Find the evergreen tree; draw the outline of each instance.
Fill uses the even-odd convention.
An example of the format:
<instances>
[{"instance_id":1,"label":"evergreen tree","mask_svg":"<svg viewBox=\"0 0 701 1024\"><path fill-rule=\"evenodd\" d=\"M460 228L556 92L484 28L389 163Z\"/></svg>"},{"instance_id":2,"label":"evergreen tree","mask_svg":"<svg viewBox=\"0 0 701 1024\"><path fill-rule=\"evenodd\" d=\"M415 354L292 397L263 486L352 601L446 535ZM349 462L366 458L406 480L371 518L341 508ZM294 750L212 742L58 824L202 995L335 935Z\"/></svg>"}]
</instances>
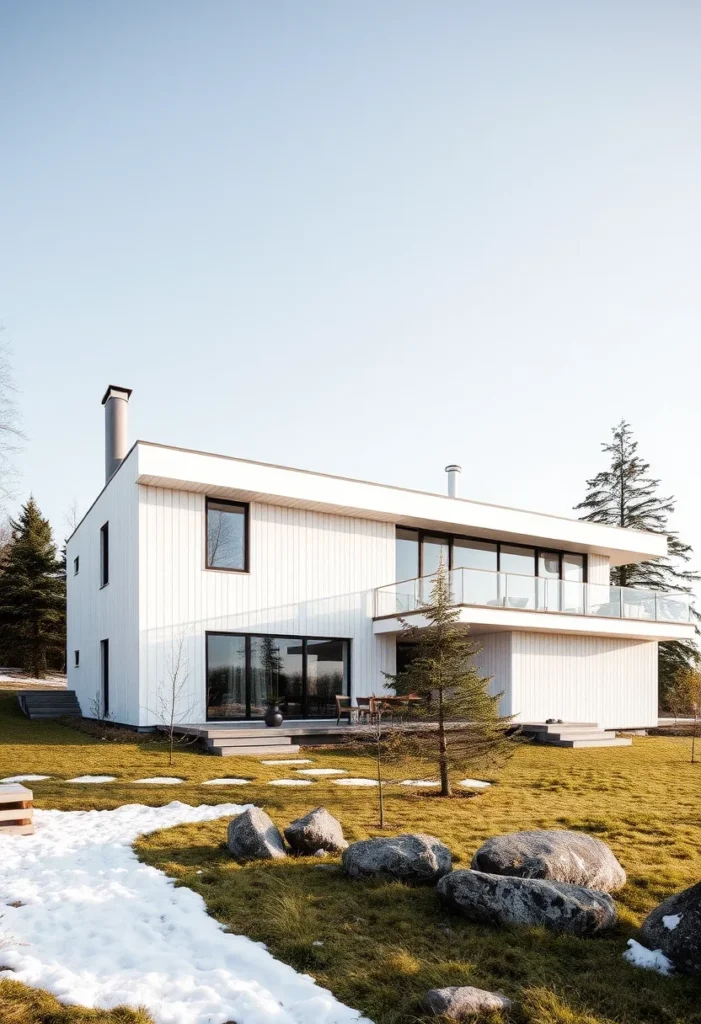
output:
<instances>
[{"instance_id":1,"label":"evergreen tree","mask_svg":"<svg viewBox=\"0 0 701 1024\"><path fill-rule=\"evenodd\" d=\"M0 578L0 642L4 651L9 652L22 668L30 671L40 679L48 667L60 667L64 666L65 636L65 576L58 561L49 523L43 518L35 501L31 497L23 507L17 520L10 520L13 541L7 552Z\"/></svg>"},{"instance_id":2,"label":"evergreen tree","mask_svg":"<svg viewBox=\"0 0 701 1024\"><path fill-rule=\"evenodd\" d=\"M692 592L692 587L701 577L688 567L692 554L692 548L680 540L676 532L669 529L668 521L677 506L674 496L661 497L658 492L660 481L650 476L649 465L640 458L630 425L623 419L612 431L612 442L602 444L602 450L611 458L609 467L588 481L586 498L576 506L576 510L586 510L581 518L588 521L667 534L667 556L658 560L612 567L610 581L612 586L629 587L659 591ZM670 641L659 644L659 671L661 699L664 703L666 690L672 685L675 673L698 661L698 649L694 641Z\"/></svg>"},{"instance_id":3,"label":"evergreen tree","mask_svg":"<svg viewBox=\"0 0 701 1024\"><path fill-rule=\"evenodd\" d=\"M427 605L422 611L429 625L417 628L402 619L402 639L414 643L414 654L407 669L395 675L386 676L397 695L422 697L422 701L412 705L412 717L425 718L435 726L418 731L405 733L402 745L404 753L417 759L427 773L440 779L442 796L451 796L454 783L469 770L503 762L514 748L505 737L511 718L499 716L499 695L489 694L489 679L480 677L471 660L480 648L469 639L467 626L459 621L460 613L451 601L449 573L441 562Z\"/></svg>"}]
</instances>

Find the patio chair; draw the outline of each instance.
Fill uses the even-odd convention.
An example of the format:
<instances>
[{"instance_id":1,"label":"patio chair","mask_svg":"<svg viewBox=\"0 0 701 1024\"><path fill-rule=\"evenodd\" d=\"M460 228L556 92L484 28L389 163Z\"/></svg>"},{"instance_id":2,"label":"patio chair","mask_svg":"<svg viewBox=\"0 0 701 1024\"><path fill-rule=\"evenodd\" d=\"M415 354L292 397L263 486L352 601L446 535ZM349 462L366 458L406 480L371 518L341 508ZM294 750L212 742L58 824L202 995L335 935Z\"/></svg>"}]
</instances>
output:
<instances>
[{"instance_id":1,"label":"patio chair","mask_svg":"<svg viewBox=\"0 0 701 1024\"><path fill-rule=\"evenodd\" d=\"M357 707L358 717L361 722L365 719L367 721L372 722L376 716L376 712L374 706L374 697L357 697Z\"/></svg>"},{"instance_id":2,"label":"patio chair","mask_svg":"<svg viewBox=\"0 0 701 1024\"><path fill-rule=\"evenodd\" d=\"M336 724L339 725L342 717L347 717L349 724L353 724L354 719L356 716L356 709L351 706L351 698L348 696L335 695L337 715L337 719Z\"/></svg>"}]
</instances>

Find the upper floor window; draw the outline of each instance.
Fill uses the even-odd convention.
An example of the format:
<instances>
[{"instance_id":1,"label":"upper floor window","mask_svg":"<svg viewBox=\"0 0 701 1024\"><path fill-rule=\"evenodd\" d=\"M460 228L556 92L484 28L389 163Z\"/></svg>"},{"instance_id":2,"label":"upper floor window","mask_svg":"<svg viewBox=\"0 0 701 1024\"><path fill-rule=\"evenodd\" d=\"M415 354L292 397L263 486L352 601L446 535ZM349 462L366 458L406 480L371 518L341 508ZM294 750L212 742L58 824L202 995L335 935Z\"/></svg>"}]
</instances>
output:
<instances>
[{"instance_id":1,"label":"upper floor window","mask_svg":"<svg viewBox=\"0 0 701 1024\"><path fill-rule=\"evenodd\" d=\"M109 581L109 523L107 522L100 528L100 585L104 587Z\"/></svg>"},{"instance_id":2,"label":"upper floor window","mask_svg":"<svg viewBox=\"0 0 701 1024\"><path fill-rule=\"evenodd\" d=\"M439 534L397 526L396 531L396 580L400 582L435 574L442 562L446 569L481 570L488 573L500 572L512 576L522 576L564 580L570 583L586 583L586 555L554 551L502 542ZM473 586L480 581L481 574L471 572Z\"/></svg>"},{"instance_id":3,"label":"upper floor window","mask_svg":"<svg viewBox=\"0 0 701 1024\"><path fill-rule=\"evenodd\" d=\"M248 505L240 503L207 499L206 506L206 526L207 564L208 568L238 571L248 571Z\"/></svg>"},{"instance_id":4,"label":"upper floor window","mask_svg":"<svg viewBox=\"0 0 701 1024\"><path fill-rule=\"evenodd\" d=\"M74 575L77 575L79 572L79 556L76 556L73 561L74 571Z\"/></svg>"}]
</instances>

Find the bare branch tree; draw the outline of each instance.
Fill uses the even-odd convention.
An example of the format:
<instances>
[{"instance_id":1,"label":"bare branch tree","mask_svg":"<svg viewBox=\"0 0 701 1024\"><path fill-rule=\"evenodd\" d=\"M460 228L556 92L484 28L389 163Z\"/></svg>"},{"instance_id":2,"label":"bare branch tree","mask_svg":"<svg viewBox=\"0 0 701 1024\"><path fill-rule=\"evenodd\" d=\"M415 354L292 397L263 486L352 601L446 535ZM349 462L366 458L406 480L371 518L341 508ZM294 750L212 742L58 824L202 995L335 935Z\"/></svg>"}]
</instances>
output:
<instances>
[{"instance_id":1,"label":"bare branch tree","mask_svg":"<svg viewBox=\"0 0 701 1024\"><path fill-rule=\"evenodd\" d=\"M80 521L80 514L78 502L76 498L73 499L63 514L63 520L69 536L75 531Z\"/></svg>"},{"instance_id":2,"label":"bare branch tree","mask_svg":"<svg viewBox=\"0 0 701 1024\"><path fill-rule=\"evenodd\" d=\"M162 726L168 738L169 746L169 765L172 765L175 743L186 744L195 742L197 738L178 734L179 727L190 722L197 707L197 700L188 692L188 683L190 671L187 649L187 631L183 628L173 637L170 654L166 657L165 670L165 678L159 682L156 693L156 707L151 710Z\"/></svg>"},{"instance_id":3,"label":"bare branch tree","mask_svg":"<svg viewBox=\"0 0 701 1024\"><path fill-rule=\"evenodd\" d=\"M20 428L20 418L16 403L16 389L13 376L11 360L11 350L9 343L0 341L0 504L14 496L14 492L17 481L14 457L22 450L26 439Z\"/></svg>"}]
</instances>

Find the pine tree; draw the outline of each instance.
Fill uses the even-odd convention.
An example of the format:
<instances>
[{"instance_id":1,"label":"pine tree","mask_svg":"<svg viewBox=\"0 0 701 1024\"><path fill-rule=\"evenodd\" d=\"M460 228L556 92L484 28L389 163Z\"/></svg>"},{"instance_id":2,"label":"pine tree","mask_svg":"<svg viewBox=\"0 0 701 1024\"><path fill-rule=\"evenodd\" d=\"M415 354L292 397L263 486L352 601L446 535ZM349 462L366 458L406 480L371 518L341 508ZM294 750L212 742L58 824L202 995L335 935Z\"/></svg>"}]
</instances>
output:
<instances>
[{"instance_id":1,"label":"pine tree","mask_svg":"<svg viewBox=\"0 0 701 1024\"><path fill-rule=\"evenodd\" d=\"M612 586L629 587L659 591L692 592L692 587L701 577L688 567L693 553L691 547L680 540L676 532L669 529L668 522L676 507L674 496L661 497L658 492L660 481L650 476L649 465L640 458L630 425L624 419L612 431L612 442L602 444L602 449L610 458L610 467L587 481L587 496L574 509L587 511L581 518L588 521L667 534L667 556L658 560L612 567L610 581ZM694 641L668 641L659 644L659 672L661 701L677 672L698 661L698 649Z\"/></svg>"},{"instance_id":2,"label":"pine tree","mask_svg":"<svg viewBox=\"0 0 701 1024\"><path fill-rule=\"evenodd\" d=\"M467 626L459 621L460 611L452 605L449 575L442 562L423 613L428 622L426 627L416 627L402 619L402 639L414 643L414 654L407 669L395 675L387 675L388 683L398 695L414 695L424 699L412 706L412 716L427 719L432 725L419 731L404 731L403 752L417 759L428 774L440 779L442 796L451 796L455 782L470 769L502 763L514 749L506 737L506 729L512 719L498 715L500 695L489 694L489 679L481 677L471 661L480 648L470 640Z\"/></svg>"},{"instance_id":3,"label":"pine tree","mask_svg":"<svg viewBox=\"0 0 701 1024\"><path fill-rule=\"evenodd\" d=\"M13 536L0 577L0 642L4 651L10 652L22 668L41 678L48 667L61 667L64 663L65 641L65 575L61 571L49 521L43 518L35 501L31 497L23 507L17 520L9 520Z\"/></svg>"}]
</instances>

